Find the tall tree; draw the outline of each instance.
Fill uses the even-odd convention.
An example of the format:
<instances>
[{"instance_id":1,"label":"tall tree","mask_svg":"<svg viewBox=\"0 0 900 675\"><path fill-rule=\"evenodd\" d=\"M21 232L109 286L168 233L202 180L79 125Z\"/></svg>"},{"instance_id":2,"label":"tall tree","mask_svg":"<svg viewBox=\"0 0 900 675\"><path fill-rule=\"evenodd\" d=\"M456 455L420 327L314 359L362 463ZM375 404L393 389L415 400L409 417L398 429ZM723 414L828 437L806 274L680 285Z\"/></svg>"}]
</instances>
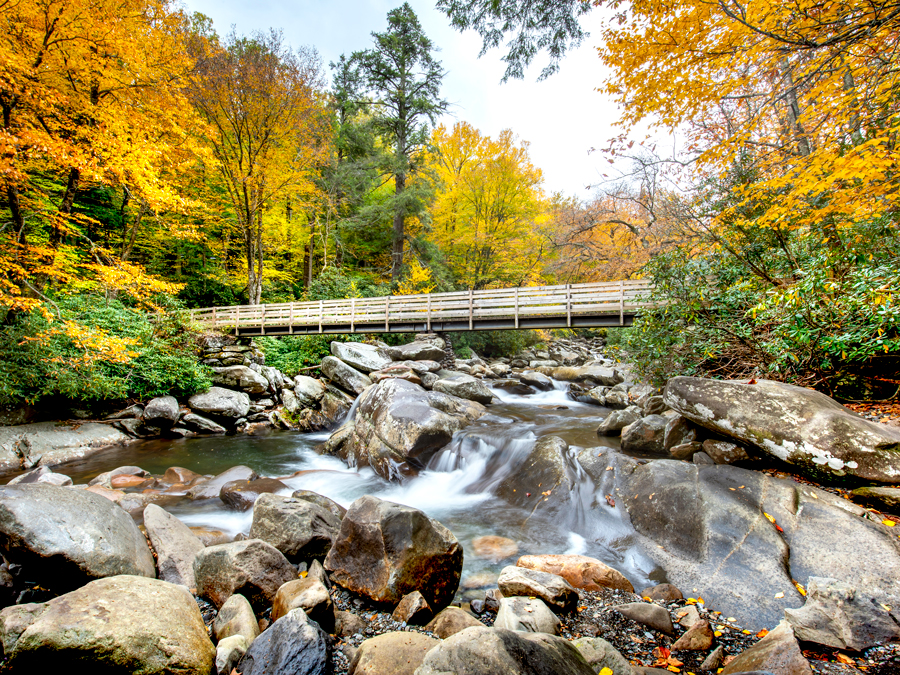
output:
<instances>
[{"instance_id":1,"label":"tall tree","mask_svg":"<svg viewBox=\"0 0 900 675\"><path fill-rule=\"evenodd\" d=\"M428 121L432 122L447 109L447 102L440 98L440 85L444 75L440 62L434 58L435 47L424 33L416 15L408 3L388 13L388 29L382 33L372 33L376 45L371 49L354 53L351 60L358 69L368 93L374 97L375 125L392 148L392 160L387 169L394 179L395 193L393 204L393 232L391 277L394 284L399 280L403 263L406 218L422 209L418 196L408 189L409 178L419 171L422 152L429 143Z\"/></svg>"},{"instance_id":2,"label":"tall tree","mask_svg":"<svg viewBox=\"0 0 900 675\"><path fill-rule=\"evenodd\" d=\"M267 34L257 33L247 39L231 32L222 49L215 49L200 62L190 90L191 100L209 124L206 136L243 238L246 261L248 302L253 305L261 302L264 274L264 215L278 203L297 210L316 193L314 175L322 153L328 152L329 129L320 96L323 86L319 59L314 50L304 48L295 53L284 43L280 32L272 31Z\"/></svg>"}]
</instances>

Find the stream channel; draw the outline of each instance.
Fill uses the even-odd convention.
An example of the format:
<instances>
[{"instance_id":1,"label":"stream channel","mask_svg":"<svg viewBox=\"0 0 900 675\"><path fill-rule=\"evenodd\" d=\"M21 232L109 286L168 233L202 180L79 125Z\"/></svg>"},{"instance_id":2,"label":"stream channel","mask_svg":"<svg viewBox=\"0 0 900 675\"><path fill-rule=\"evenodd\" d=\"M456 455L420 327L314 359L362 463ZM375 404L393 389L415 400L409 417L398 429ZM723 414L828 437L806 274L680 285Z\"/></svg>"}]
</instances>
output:
<instances>
[{"instance_id":1,"label":"stream channel","mask_svg":"<svg viewBox=\"0 0 900 675\"><path fill-rule=\"evenodd\" d=\"M494 575L505 565L514 564L516 556L500 562L477 558L472 552L472 540L483 535L498 535L517 541L519 554L568 553L593 556L624 573L637 590L666 580L663 571L633 546L633 528L621 515L624 510L607 508L605 499L575 459L580 448L603 446L619 449L619 438L597 438L596 427L610 410L569 400L563 383L554 382L555 389L523 397L498 389L492 391L503 401L489 406L487 414L455 435L451 443L435 454L424 471L401 485L386 481L367 468L351 470L340 459L317 452L330 434L275 431L261 435L216 436L187 439L142 441L111 449L58 469L82 484L101 473L122 465L137 465L157 476L175 465L203 474L216 474L242 463L262 476L277 477L293 490L306 489L327 496L345 507L364 494L418 508L448 527L463 545L465 556L459 600L469 596L464 591L495 585ZM558 436L570 444L566 467L576 483L567 508L549 515L532 514L494 495L497 485L516 474L539 437ZM187 498L162 505L186 524L220 530L233 536L250 531L252 512L229 511L218 498L193 501Z\"/></svg>"}]
</instances>

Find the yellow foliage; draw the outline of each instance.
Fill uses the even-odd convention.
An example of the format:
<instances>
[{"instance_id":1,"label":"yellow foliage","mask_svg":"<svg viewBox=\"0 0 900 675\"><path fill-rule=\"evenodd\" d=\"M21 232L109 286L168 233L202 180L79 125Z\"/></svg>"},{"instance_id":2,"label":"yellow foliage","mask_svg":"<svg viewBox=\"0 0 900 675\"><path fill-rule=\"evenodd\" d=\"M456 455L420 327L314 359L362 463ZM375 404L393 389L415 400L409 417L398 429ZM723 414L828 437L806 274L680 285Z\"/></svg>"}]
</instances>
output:
<instances>
[{"instance_id":1,"label":"yellow foliage","mask_svg":"<svg viewBox=\"0 0 900 675\"><path fill-rule=\"evenodd\" d=\"M42 341L54 336L66 336L80 352L78 356L68 357L57 356L51 360L72 369L88 367L98 362L116 363L125 364L138 355L132 348L140 343L138 339L113 336L101 328L90 327L70 320L64 320L61 325L48 329L33 337L27 337L25 341Z\"/></svg>"},{"instance_id":2,"label":"yellow foliage","mask_svg":"<svg viewBox=\"0 0 900 675\"><path fill-rule=\"evenodd\" d=\"M427 294L434 290L436 283L434 283L431 270L423 265L414 258L408 266L408 273L401 281L396 292L397 295L412 295Z\"/></svg>"}]
</instances>

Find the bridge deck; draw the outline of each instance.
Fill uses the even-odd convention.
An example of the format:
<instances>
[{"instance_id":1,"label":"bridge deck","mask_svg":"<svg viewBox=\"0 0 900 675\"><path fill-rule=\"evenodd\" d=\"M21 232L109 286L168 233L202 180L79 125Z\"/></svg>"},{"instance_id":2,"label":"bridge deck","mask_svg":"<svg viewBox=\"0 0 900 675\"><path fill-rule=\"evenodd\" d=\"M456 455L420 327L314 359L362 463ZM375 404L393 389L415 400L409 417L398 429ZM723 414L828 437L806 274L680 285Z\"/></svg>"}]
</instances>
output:
<instances>
[{"instance_id":1,"label":"bridge deck","mask_svg":"<svg viewBox=\"0 0 900 675\"><path fill-rule=\"evenodd\" d=\"M238 336L451 331L617 326L629 326L641 308L651 306L646 297L652 288L648 280L625 281L413 295L206 308L191 311L192 320L206 327L232 332Z\"/></svg>"}]
</instances>

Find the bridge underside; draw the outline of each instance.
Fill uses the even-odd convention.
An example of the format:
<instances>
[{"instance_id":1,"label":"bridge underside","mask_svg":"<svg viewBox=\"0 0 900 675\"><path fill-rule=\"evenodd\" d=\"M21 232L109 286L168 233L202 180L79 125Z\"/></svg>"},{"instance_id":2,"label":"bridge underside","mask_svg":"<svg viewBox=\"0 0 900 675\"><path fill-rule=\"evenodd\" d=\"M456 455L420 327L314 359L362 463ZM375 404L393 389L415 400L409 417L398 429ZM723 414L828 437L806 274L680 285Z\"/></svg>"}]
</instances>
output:
<instances>
[{"instance_id":1,"label":"bridge underside","mask_svg":"<svg viewBox=\"0 0 900 675\"><path fill-rule=\"evenodd\" d=\"M471 324L468 319L463 319L444 321L431 321L430 332L448 332L531 329L614 327L632 326L635 313L626 312L622 314L589 316L536 317L532 318L519 317L517 327L515 318L472 319ZM264 329L259 326L243 326L230 332L238 336L273 336L326 334L377 333L423 333L430 329L426 321L408 322L392 322L387 326L383 323L347 323L284 326L266 325Z\"/></svg>"}]
</instances>

